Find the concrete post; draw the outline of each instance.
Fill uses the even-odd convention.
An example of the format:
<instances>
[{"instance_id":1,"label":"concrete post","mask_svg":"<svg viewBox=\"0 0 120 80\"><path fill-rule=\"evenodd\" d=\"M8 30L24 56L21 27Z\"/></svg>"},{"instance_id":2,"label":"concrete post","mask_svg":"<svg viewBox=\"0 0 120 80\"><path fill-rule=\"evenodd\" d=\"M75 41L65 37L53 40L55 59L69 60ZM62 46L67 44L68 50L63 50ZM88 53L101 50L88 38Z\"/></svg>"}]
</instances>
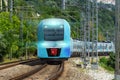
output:
<instances>
[{"instance_id":1,"label":"concrete post","mask_svg":"<svg viewBox=\"0 0 120 80\"><path fill-rule=\"evenodd\" d=\"M116 2L115 9L116 7L115 12L116 19L115 30L115 48L116 52L115 59L116 59L115 64L115 80L120 80L120 0L116 0Z\"/></svg>"}]
</instances>

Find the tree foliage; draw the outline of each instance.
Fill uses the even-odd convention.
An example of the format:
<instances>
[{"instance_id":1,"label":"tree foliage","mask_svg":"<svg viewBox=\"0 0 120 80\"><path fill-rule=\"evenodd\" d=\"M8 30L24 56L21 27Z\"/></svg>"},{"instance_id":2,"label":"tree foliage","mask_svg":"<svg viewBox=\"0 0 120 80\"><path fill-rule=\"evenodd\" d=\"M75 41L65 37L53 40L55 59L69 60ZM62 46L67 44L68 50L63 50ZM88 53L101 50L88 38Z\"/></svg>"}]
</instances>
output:
<instances>
[{"instance_id":1,"label":"tree foliage","mask_svg":"<svg viewBox=\"0 0 120 80\"><path fill-rule=\"evenodd\" d=\"M52 0L14 0L14 8L13 15L10 19L10 13L8 12L1 12L0 15L0 54L6 57L7 57L12 53L14 58L15 57L24 56L26 48L32 53L35 51L36 47L36 45L35 45L37 40L36 29L37 26L40 21L41 20L45 18L49 18L53 17L62 18L66 19L70 24L71 28L71 37L74 38L80 37L80 32L82 24L81 25L82 16L81 18L82 12L86 11L85 6L86 1L84 0L67 0L66 4L66 8L67 9L63 10L61 8L62 1ZM101 41L106 40L106 31L109 31L108 36L112 37L113 35L113 33L111 33L114 29L115 16L114 15L114 6L103 4L104 3L99 3L99 15L98 13L99 21L99 27L98 40ZM22 12L23 16L23 27L22 25L23 31L23 42L21 42L20 35L20 28L21 24L20 15ZM33 18L37 16L38 18L37 14L39 14L39 19L37 20L32 20L31 17L33 17ZM31 7L29 6L33 6L33 9L25 8L26 7ZM26 16L29 19L25 19ZM111 61L110 65L113 64ZM111 8L107 8L110 7L111 6ZM16 15L17 13L19 15ZM19 7L22 6L21 8ZM21 12L19 12L20 11L21 9ZM111 59L113 60L112 57ZM16 14L14 14L15 12Z\"/></svg>"},{"instance_id":2,"label":"tree foliage","mask_svg":"<svg viewBox=\"0 0 120 80\"><path fill-rule=\"evenodd\" d=\"M1 12L0 15L0 28L1 26L0 31L0 54L3 56L10 57L10 55L13 57L17 57L25 55L25 50L26 46L25 46L26 44L24 43L27 43L27 47L28 49L32 47L34 46L30 44L33 43L31 42L36 41L36 28L32 26L28 25L28 24L25 20L23 23L23 42L21 42L20 35L21 31L20 33L20 26L21 26L19 17L18 17L15 15L13 15L10 19L10 13L8 12ZM32 46L30 47L29 45L30 45ZM34 49L33 51L35 51Z\"/></svg>"},{"instance_id":3,"label":"tree foliage","mask_svg":"<svg viewBox=\"0 0 120 80\"><path fill-rule=\"evenodd\" d=\"M18 48L17 43L18 43L19 33L19 28L20 20L16 17L18 16L13 16L10 20L10 14L7 12L1 12L0 15L0 27L1 25L0 32L1 36L0 41L1 42L0 47L1 47L0 50L1 48L0 53L3 55L5 55L9 53L12 47L14 50L13 49L14 53ZM12 18L12 23L11 21Z\"/></svg>"}]
</instances>

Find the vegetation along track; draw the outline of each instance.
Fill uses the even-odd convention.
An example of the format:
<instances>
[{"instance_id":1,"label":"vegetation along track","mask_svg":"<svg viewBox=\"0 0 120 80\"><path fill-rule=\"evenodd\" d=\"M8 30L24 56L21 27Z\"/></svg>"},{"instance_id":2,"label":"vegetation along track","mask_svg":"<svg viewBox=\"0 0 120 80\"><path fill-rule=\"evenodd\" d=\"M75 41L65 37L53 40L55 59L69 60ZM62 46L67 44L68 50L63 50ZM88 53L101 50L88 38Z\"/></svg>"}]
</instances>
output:
<instances>
[{"instance_id":1,"label":"vegetation along track","mask_svg":"<svg viewBox=\"0 0 120 80\"><path fill-rule=\"evenodd\" d=\"M30 59L25 61L17 61L8 63L0 64L0 70L4 69L15 66L21 64L23 64L31 62L32 62L40 59L36 58L32 58L34 59Z\"/></svg>"}]
</instances>

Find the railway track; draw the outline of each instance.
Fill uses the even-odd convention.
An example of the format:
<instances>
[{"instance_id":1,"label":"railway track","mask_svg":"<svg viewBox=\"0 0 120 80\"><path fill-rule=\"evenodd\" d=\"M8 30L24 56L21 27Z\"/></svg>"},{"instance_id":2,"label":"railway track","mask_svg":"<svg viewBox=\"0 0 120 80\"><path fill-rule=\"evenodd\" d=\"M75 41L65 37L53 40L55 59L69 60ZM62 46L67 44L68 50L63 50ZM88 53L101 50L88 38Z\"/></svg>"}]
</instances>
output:
<instances>
[{"instance_id":1,"label":"railway track","mask_svg":"<svg viewBox=\"0 0 120 80\"><path fill-rule=\"evenodd\" d=\"M35 69L23 74L22 74L10 79L11 80L34 80L36 75L38 77L40 78L37 80L55 80L62 74L64 67L64 63L62 63L58 65L50 65L46 64L39 66L41 67L35 68Z\"/></svg>"},{"instance_id":2,"label":"railway track","mask_svg":"<svg viewBox=\"0 0 120 80\"><path fill-rule=\"evenodd\" d=\"M39 67L26 73L20 75L10 79L11 80L21 80L27 77L36 73L46 66L46 64L42 65Z\"/></svg>"},{"instance_id":3,"label":"railway track","mask_svg":"<svg viewBox=\"0 0 120 80\"><path fill-rule=\"evenodd\" d=\"M23 79L27 80L32 76L37 74L37 72L40 72L40 74L38 74L38 78L39 76L40 75L45 77L39 80L56 80L60 75L63 71L64 67L64 63L63 62L61 63L57 63L57 65L53 64L55 65L51 64L41 64L41 63L40 59L30 59L32 60L22 61L17 61L9 63L1 64L0 65L0 71L3 72L7 71L10 72L8 71L12 72L10 71L14 72L14 71L11 70L16 70L19 71L19 69L23 69L22 68L22 67L22 65L24 69L20 72L16 74L16 72L11 74L8 73L6 76L1 74L0 77L0 79L11 80L23 80ZM26 71L22 71L26 68L24 67L28 67L28 66L32 66L28 68L30 69L27 69L27 71L25 70ZM19 67L18 70L17 68L16 67ZM19 66L17 66L15 65L19 65ZM13 76L11 75L14 74ZM25 64L26 66L24 66ZM21 68L20 67L20 65L21 66ZM15 67L15 69L13 68ZM32 80L34 80L33 78Z\"/></svg>"},{"instance_id":4,"label":"railway track","mask_svg":"<svg viewBox=\"0 0 120 80\"><path fill-rule=\"evenodd\" d=\"M15 66L21 64L23 64L31 62L38 60L40 59L36 58L32 58L34 59L30 59L25 61L17 61L8 63L0 64L0 70L1 70Z\"/></svg>"},{"instance_id":5,"label":"railway track","mask_svg":"<svg viewBox=\"0 0 120 80\"><path fill-rule=\"evenodd\" d=\"M58 67L55 73L51 74L46 80L56 80L62 73L64 69L64 62L62 62Z\"/></svg>"}]
</instances>

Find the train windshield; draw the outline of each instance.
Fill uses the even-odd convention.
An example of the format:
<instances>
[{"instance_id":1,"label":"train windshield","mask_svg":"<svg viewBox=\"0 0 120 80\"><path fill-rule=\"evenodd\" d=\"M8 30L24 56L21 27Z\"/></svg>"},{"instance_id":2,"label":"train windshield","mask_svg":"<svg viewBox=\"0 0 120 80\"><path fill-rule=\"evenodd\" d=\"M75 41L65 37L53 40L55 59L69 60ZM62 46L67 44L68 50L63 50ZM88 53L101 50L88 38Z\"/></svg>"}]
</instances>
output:
<instances>
[{"instance_id":1,"label":"train windshield","mask_svg":"<svg viewBox=\"0 0 120 80\"><path fill-rule=\"evenodd\" d=\"M64 40L64 27L60 28L44 28L44 40L47 41L59 41Z\"/></svg>"}]
</instances>

